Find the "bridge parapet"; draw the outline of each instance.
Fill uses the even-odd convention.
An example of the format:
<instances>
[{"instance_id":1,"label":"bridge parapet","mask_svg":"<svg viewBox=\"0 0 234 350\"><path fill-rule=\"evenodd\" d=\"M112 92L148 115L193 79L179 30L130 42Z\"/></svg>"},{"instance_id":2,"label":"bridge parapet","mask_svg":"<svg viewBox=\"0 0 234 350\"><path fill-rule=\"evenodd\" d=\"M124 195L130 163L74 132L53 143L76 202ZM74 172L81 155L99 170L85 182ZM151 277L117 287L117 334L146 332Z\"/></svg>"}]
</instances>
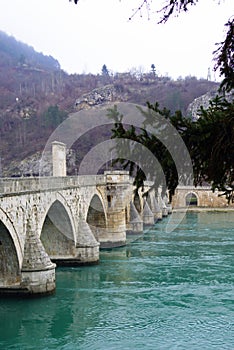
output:
<instances>
[{"instance_id":1,"label":"bridge parapet","mask_svg":"<svg viewBox=\"0 0 234 350\"><path fill-rule=\"evenodd\" d=\"M14 194L18 195L24 193L31 192L29 193L35 192L56 190L60 190L70 188L85 187L89 186L104 185L106 182L106 176L102 175L92 175L88 176L83 176L49 177L38 177L16 178L2 178L0 182L0 196L7 195L7 194L14 195Z\"/></svg>"}]
</instances>

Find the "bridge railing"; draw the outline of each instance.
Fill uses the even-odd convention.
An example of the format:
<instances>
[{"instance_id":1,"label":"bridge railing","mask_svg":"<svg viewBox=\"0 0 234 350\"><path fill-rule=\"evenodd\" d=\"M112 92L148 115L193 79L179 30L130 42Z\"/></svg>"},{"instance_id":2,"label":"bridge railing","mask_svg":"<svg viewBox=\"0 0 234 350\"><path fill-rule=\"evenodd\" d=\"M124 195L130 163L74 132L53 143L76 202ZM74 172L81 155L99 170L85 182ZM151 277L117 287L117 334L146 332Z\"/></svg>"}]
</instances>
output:
<instances>
[{"instance_id":1,"label":"bridge railing","mask_svg":"<svg viewBox=\"0 0 234 350\"><path fill-rule=\"evenodd\" d=\"M211 190L211 186L195 186L197 187L193 186L184 186L181 185L177 186L177 189L180 190Z\"/></svg>"},{"instance_id":2,"label":"bridge railing","mask_svg":"<svg viewBox=\"0 0 234 350\"><path fill-rule=\"evenodd\" d=\"M9 194L16 194L30 192L37 192L50 190L63 189L77 187L90 186L94 186L97 184L105 184L105 175L91 175L89 176L77 176L55 177L38 177L16 178L1 178L0 183L0 194L1 196Z\"/></svg>"},{"instance_id":3,"label":"bridge railing","mask_svg":"<svg viewBox=\"0 0 234 350\"><path fill-rule=\"evenodd\" d=\"M92 186L101 185L105 185L109 181L108 177L110 176L110 172L106 172L101 175L87 175L56 177L53 176L49 177L34 177L4 178L0 178L0 196L12 195L45 191L56 190L62 189ZM115 181L115 177L120 173L123 177L123 181L129 182L133 181L129 179L128 172L120 171L113 171L114 176L111 176L111 181Z\"/></svg>"}]
</instances>

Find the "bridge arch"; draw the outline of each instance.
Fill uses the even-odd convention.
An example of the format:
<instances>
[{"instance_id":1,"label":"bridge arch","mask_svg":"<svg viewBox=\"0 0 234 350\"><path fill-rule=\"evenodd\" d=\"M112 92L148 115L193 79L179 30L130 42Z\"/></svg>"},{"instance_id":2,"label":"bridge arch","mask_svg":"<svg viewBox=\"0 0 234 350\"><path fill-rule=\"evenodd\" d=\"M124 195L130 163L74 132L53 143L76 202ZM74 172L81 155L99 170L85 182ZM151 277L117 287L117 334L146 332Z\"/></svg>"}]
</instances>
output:
<instances>
[{"instance_id":1,"label":"bridge arch","mask_svg":"<svg viewBox=\"0 0 234 350\"><path fill-rule=\"evenodd\" d=\"M101 196L97 193L95 193L92 197L88 208L86 217L86 221L89 225L92 232L97 241L99 241L100 235L101 237L104 233L106 228L107 220L105 209L105 207Z\"/></svg>"},{"instance_id":2,"label":"bridge arch","mask_svg":"<svg viewBox=\"0 0 234 350\"><path fill-rule=\"evenodd\" d=\"M193 191L189 191L191 192L186 193L185 198L185 206L198 206L199 198L197 194Z\"/></svg>"},{"instance_id":3,"label":"bridge arch","mask_svg":"<svg viewBox=\"0 0 234 350\"><path fill-rule=\"evenodd\" d=\"M0 221L6 228L11 236L12 239L14 243L18 259L20 267L22 265L23 259L23 248L19 239L19 235L16 230L14 226L6 212L1 208L0 209Z\"/></svg>"},{"instance_id":4,"label":"bridge arch","mask_svg":"<svg viewBox=\"0 0 234 350\"><path fill-rule=\"evenodd\" d=\"M22 264L23 256L20 244L18 240L17 235L13 226L6 213L5 214L1 208L0 213L0 287L4 286L15 285L19 285L21 277L20 272L20 267Z\"/></svg>"},{"instance_id":5,"label":"bridge arch","mask_svg":"<svg viewBox=\"0 0 234 350\"><path fill-rule=\"evenodd\" d=\"M42 220L42 226L40 231L40 235L41 241L44 246L45 250L52 260L55 259L66 258L74 256L76 243L75 227L71 210L64 199L61 195L57 194L52 200L49 204L45 213Z\"/></svg>"}]
</instances>

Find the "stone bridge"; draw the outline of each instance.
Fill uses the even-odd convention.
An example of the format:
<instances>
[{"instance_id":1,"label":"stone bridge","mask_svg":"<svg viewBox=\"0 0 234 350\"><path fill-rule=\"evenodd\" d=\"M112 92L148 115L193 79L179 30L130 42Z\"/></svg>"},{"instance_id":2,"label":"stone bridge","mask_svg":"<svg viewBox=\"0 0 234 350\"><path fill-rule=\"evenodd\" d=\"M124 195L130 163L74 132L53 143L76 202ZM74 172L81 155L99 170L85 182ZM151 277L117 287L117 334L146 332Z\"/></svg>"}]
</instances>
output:
<instances>
[{"instance_id":1,"label":"stone bridge","mask_svg":"<svg viewBox=\"0 0 234 350\"><path fill-rule=\"evenodd\" d=\"M168 210L160 195L156 199L154 191L150 191L147 197L140 191L134 191L133 180L126 171L107 171L102 175L76 176L66 176L66 145L55 141L52 146L52 154L53 176L48 177L4 178L0 179L0 294L42 294L51 293L55 288L55 265L77 266L76 265L99 263L99 248L110 248L122 246L126 244L127 233L131 235L143 233L143 225L153 225L155 221L168 214ZM150 184L145 183L145 191L150 188Z\"/></svg>"},{"instance_id":2,"label":"stone bridge","mask_svg":"<svg viewBox=\"0 0 234 350\"><path fill-rule=\"evenodd\" d=\"M133 196L133 182L127 171L106 171L104 175L82 176L61 176L18 178L0 178L0 294L30 294L51 293L55 288L55 267L60 264L70 266L99 263L99 248L106 248L122 246L126 244L126 233L135 234L143 231L143 222L147 225L152 224L163 216L163 209L166 216L165 207L158 205L155 197L152 193L146 202L141 195Z\"/></svg>"}]
</instances>

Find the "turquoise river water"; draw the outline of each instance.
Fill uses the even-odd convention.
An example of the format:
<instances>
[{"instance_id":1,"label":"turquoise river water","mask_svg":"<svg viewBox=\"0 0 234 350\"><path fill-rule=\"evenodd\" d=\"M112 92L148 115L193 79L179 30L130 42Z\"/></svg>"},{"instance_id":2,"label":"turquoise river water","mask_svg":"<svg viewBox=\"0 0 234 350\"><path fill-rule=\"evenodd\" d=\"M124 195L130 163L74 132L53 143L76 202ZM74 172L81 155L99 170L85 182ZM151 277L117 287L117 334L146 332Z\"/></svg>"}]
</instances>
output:
<instances>
[{"instance_id":1,"label":"turquoise river water","mask_svg":"<svg viewBox=\"0 0 234 350\"><path fill-rule=\"evenodd\" d=\"M181 224L172 233L166 233L165 228L169 217L158 223L141 237L125 247L101 252L99 265L79 268L58 268L56 272L57 288L56 293L49 297L34 299L0 299L0 350L7 350L44 350L48 349L69 350L129 350L186 349L191 350L234 349L234 213L214 212L202 212L200 213L187 213Z\"/></svg>"}]
</instances>

